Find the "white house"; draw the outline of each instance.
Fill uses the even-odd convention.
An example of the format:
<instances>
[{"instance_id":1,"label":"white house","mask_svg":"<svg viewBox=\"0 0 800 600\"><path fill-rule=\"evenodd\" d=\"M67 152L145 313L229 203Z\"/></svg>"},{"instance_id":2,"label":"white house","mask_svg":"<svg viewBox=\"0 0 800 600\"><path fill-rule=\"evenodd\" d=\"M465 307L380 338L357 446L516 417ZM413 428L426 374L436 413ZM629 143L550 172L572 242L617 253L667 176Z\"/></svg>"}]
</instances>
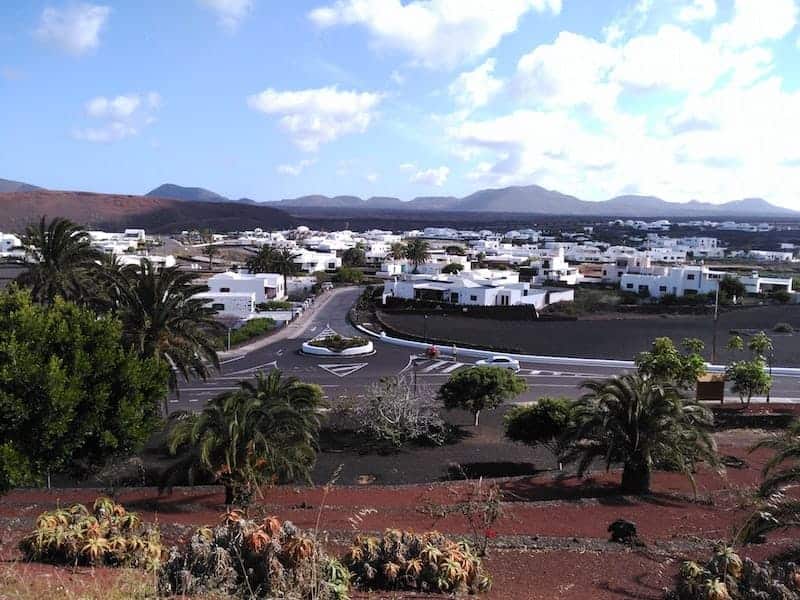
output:
<instances>
[{"instance_id":1,"label":"white house","mask_svg":"<svg viewBox=\"0 0 800 600\"><path fill-rule=\"evenodd\" d=\"M334 271L342 266L342 262L341 258L332 253L322 252L318 252L306 249L302 249L297 252L294 261L303 272L312 273L319 271Z\"/></svg>"},{"instance_id":2,"label":"white house","mask_svg":"<svg viewBox=\"0 0 800 600\"><path fill-rule=\"evenodd\" d=\"M222 298L232 294L253 294L255 304L274 300L283 300L286 296L282 275L271 273L262 273L252 274L244 272L226 272L210 277L207 283L209 290L207 294L212 294L216 298Z\"/></svg>"},{"instance_id":3,"label":"white house","mask_svg":"<svg viewBox=\"0 0 800 600\"><path fill-rule=\"evenodd\" d=\"M195 298L206 300L205 305L217 311L218 315L224 317L232 317L240 319L246 319L254 315L256 302L254 293L219 293L208 292L195 295Z\"/></svg>"},{"instance_id":4,"label":"white house","mask_svg":"<svg viewBox=\"0 0 800 600\"><path fill-rule=\"evenodd\" d=\"M750 276L745 276L739 277L740 282L745 286L747 293L752 294L768 293L774 291L785 291L791 293L793 292L793 282L792 278L761 277L755 270Z\"/></svg>"},{"instance_id":5,"label":"white house","mask_svg":"<svg viewBox=\"0 0 800 600\"><path fill-rule=\"evenodd\" d=\"M7 234L0 232L0 253L6 253L11 251L12 249L21 247L22 243L20 238L13 234Z\"/></svg>"},{"instance_id":6,"label":"white house","mask_svg":"<svg viewBox=\"0 0 800 600\"><path fill-rule=\"evenodd\" d=\"M413 300L423 300L470 306L510 306L529 305L539 309L557 302L568 302L574 300L574 291L570 289L552 289L531 287L529 283L493 281L454 276L416 276L384 282L383 303L392 297Z\"/></svg>"},{"instance_id":7,"label":"white house","mask_svg":"<svg viewBox=\"0 0 800 600\"><path fill-rule=\"evenodd\" d=\"M652 297L660 297L670 294L680 297L686 295L706 294L715 292L719 282L727 273L720 271L713 271L707 267L700 266L653 268L652 272L628 273L623 274L620 280L620 290L636 293L647 293Z\"/></svg>"}]
</instances>

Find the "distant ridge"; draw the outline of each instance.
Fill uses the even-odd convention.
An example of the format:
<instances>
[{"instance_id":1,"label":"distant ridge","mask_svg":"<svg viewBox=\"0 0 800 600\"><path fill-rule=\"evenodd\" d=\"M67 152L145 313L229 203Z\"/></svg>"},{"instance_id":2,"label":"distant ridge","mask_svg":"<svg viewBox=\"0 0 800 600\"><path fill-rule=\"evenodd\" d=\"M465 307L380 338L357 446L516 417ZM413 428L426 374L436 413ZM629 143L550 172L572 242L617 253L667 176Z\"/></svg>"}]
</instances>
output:
<instances>
[{"instance_id":1,"label":"distant ridge","mask_svg":"<svg viewBox=\"0 0 800 600\"><path fill-rule=\"evenodd\" d=\"M150 197L169 198L178 200L202 202L229 202L230 199L207 189L199 187L186 187L170 183L165 183L146 193L145 196Z\"/></svg>"},{"instance_id":2,"label":"distant ridge","mask_svg":"<svg viewBox=\"0 0 800 600\"><path fill-rule=\"evenodd\" d=\"M0 179L0 193L7 192L19 192L41 190L44 189L27 183L4 179Z\"/></svg>"},{"instance_id":3,"label":"distant ridge","mask_svg":"<svg viewBox=\"0 0 800 600\"><path fill-rule=\"evenodd\" d=\"M663 218L701 216L722 218L729 217L783 217L800 216L798 212L773 205L761 198L750 198L718 204L706 203L695 200L685 203L669 202L653 196L635 195L621 195L605 201L592 202L534 185L480 190L462 198L444 196L418 197L406 202L393 198L380 197L365 200L354 196L336 196L312 195L269 203L288 209L321 209L344 208L363 210L389 209L396 210L422 210L560 215L571 216L611 216L631 218Z\"/></svg>"}]
</instances>

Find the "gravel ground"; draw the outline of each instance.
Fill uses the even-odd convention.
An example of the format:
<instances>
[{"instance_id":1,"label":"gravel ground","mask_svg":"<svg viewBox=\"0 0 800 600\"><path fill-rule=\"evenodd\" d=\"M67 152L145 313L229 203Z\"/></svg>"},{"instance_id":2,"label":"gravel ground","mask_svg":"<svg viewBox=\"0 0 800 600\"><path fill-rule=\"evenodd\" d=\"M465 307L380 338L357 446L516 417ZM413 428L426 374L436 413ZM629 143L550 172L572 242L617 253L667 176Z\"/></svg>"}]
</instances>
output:
<instances>
[{"instance_id":1,"label":"gravel ground","mask_svg":"<svg viewBox=\"0 0 800 600\"><path fill-rule=\"evenodd\" d=\"M647 350L653 339L660 336L669 336L678 343L686 337L698 337L706 343L706 356L710 358L713 330L713 324L710 316L660 316L629 318L619 315L575 321L504 321L431 314L427 320L427 336L433 340L447 340L471 345L503 348L529 354L631 360L641 351ZM787 322L800 330L800 305L771 305L722 312L719 317L718 334L718 362L726 362L734 356L723 350L732 330L765 330L773 339L775 350L775 366L800 366L800 333L782 334L771 332L776 323ZM423 336L425 331L424 315L381 313L381 318L395 330L417 336Z\"/></svg>"}]
</instances>

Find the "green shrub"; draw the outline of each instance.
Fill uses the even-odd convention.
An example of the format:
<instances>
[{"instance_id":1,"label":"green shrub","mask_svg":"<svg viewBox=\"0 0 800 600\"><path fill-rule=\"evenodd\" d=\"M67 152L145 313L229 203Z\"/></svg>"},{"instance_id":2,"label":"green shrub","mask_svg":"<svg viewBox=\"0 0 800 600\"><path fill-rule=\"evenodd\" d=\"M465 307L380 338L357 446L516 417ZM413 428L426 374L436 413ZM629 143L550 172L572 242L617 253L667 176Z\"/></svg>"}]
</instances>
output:
<instances>
[{"instance_id":1,"label":"green shrub","mask_svg":"<svg viewBox=\"0 0 800 600\"><path fill-rule=\"evenodd\" d=\"M776 323L774 327L773 326L773 331L779 333L790 333L794 332L794 328L791 324L784 322L779 322L781 323Z\"/></svg>"},{"instance_id":2,"label":"green shrub","mask_svg":"<svg viewBox=\"0 0 800 600\"><path fill-rule=\"evenodd\" d=\"M226 514L218 527L199 529L183 549L171 548L167 559L159 572L159 587L162 594L183 596L207 594L252 598L295 598L305 600L347 600L350 583L350 574L339 561L327 554L313 535L303 532L288 521L282 522L275 517L267 517L260 523L245 518L242 512L234 510Z\"/></svg>"},{"instance_id":3,"label":"green shrub","mask_svg":"<svg viewBox=\"0 0 800 600\"><path fill-rule=\"evenodd\" d=\"M486 592L491 588L491 578L485 570L482 562L467 541L454 542L436 531L420 534L396 530L387 530L382 537L356 536L343 561L352 574L357 585L365 589L396 589L415 590L425 593L448 593L458 594Z\"/></svg>"},{"instance_id":4,"label":"green shrub","mask_svg":"<svg viewBox=\"0 0 800 600\"><path fill-rule=\"evenodd\" d=\"M240 328L232 330L230 336L230 341L232 347L243 343L265 334L275 328L276 322L270 318L257 318L246 321ZM227 348L227 336L222 336L218 341L217 346L223 348Z\"/></svg>"},{"instance_id":5,"label":"green shrub","mask_svg":"<svg viewBox=\"0 0 800 600\"><path fill-rule=\"evenodd\" d=\"M355 337L349 338L336 334L312 340L308 342L311 346L327 348L328 349L335 352L342 352L342 351L350 348L362 346L368 343L366 339L359 337Z\"/></svg>"},{"instance_id":6,"label":"green shrub","mask_svg":"<svg viewBox=\"0 0 800 600\"><path fill-rule=\"evenodd\" d=\"M339 268L333 276L333 281L340 283L360 283L363 279L363 273L359 270L352 267L344 266Z\"/></svg>"},{"instance_id":7,"label":"green shrub","mask_svg":"<svg viewBox=\"0 0 800 600\"><path fill-rule=\"evenodd\" d=\"M791 294L785 290L775 290L768 293L768 297L773 300L780 303L788 303L791 298Z\"/></svg>"},{"instance_id":8,"label":"green shrub","mask_svg":"<svg viewBox=\"0 0 800 600\"><path fill-rule=\"evenodd\" d=\"M84 505L76 504L67 509L63 508L43 513L37 518L35 530L20 541L19 547L26 560L66 565L114 566L154 568L159 565L162 553L159 530L155 527L143 526L138 514L127 512L122 505L116 504L108 498L96 499L91 512Z\"/></svg>"},{"instance_id":9,"label":"green shrub","mask_svg":"<svg viewBox=\"0 0 800 600\"><path fill-rule=\"evenodd\" d=\"M293 306L291 302L287 301L270 300L270 301L259 303L256 306L257 311L281 310L290 310Z\"/></svg>"},{"instance_id":10,"label":"green shrub","mask_svg":"<svg viewBox=\"0 0 800 600\"><path fill-rule=\"evenodd\" d=\"M542 397L533 405L512 407L506 414L504 418L505 434L509 439L531 445L541 444L547 447L555 454L559 454L559 441L572 423L573 401L567 398L556 398Z\"/></svg>"}]
</instances>

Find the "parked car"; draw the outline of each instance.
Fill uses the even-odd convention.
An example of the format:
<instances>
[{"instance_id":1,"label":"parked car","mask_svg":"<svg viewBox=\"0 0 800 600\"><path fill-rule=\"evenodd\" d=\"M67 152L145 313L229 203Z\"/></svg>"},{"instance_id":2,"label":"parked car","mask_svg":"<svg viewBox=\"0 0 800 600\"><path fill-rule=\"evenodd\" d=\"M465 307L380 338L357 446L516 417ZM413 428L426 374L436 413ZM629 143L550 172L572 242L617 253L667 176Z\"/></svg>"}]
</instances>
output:
<instances>
[{"instance_id":1,"label":"parked car","mask_svg":"<svg viewBox=\"0 0 800 600\"><path fill-rule=\"evenodd\" d=\"M489 358L477 361L475 364L481 366L491 366L505 368L517 373L520 369L519 361L505 356L492 356Z\"/></svg>"}]
</instances>

